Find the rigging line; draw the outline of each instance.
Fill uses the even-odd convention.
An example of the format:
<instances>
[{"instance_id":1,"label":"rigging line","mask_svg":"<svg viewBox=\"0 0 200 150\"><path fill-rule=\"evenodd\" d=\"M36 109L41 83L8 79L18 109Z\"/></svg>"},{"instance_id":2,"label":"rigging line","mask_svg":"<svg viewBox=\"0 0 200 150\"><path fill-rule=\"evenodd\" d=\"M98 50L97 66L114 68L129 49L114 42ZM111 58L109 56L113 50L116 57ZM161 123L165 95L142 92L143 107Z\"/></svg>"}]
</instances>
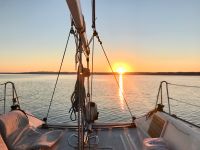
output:
<instances>
[{"instance_id":1,"label":"rigging line","mask_svg":"<svg viewBox=\"0 0 200 150\"><path fill-rule=\"evenodd\" d=\"M91 91L90 89L91 95L91 100L92 102L93 94L93 80L94 66L94 37L93 35L92 42L92 61L91 59L92 63L92 67L91 80Z\"/></svg>"},{"instance_id":2,"label":"rigging line","mask_svg":"<svg viewBox=\"0 0 200 150\"><path fill-rule=\"evenodd\" d=\"M187 87L196 88L200 88L200 86L195 86L185 85L179 84L167 83L170 85L178 86Z\"/></svg>"},{"instance_id":3,"label":"rigging line","mask_svg":"<svg viewBox=\"0 0 200 150\"><path fill-rule=\"evenodd\" d=\"M86 98L87 102L90 102L90 78L88 75L87 80L87 97ZM87 69L90 70L90 66L89 59L90 61L89 57L89 55L86 59L87 63Z\"/></svg>"},{"instance_id":4,"label":"rigging line","mask_svg":"<svg viewBox=\"0 0 200 150\"><path fill-rule=\"evenodd\" d=\"M78 57L78 34L77 36L75 32L74 35L73 33L74 37L76 47L75 60L75 71L77 69Z\"/></svg>"},{"instance_id":5,"label":"rigging line","mask_svg":"<svg viewBox=\"0 0 200 150\"><path fill-rule=\"evenodd\" d=\"M114 77L117 84L118 88L120 88L120 86L116 76L114 72L108 57L102 44L102 42L99 37L97 32L96 31L96 36L100 44L104 54L108 63ZM133 116L135 118L132 113L130 108L126 99L125 100L124 92L120 90L123 98L125 102L129 112L133 120Z\"/></svg>"},{"instance_id":6,"label":"rigging line","mask_svg":"<svg viewBox=\"0 0 200 150\"><path fill-rule=\"evenodd\" d=\"M190 104L192 103L184 102L184 101L172 98L169 98L169 99L183 103L193 106L198 107L200 107L200 105Z\"/></svg>"},{"instance_id":7,"label":"rigging line","mask_svg":"<svg viewBox=\"0 0 200 150\"><path fill-rule=\"evenodd\" d=\"M71 32L71 30L68 35L68 36L66 44L62 58L59 70L56 80L53 91L49 106L46 118L44 118L45 123L46 122L48 117L51 106L54 96L58 81L62 67L65 56L65 55L67 48L70 36Z\"/></svg>"}]
</instances>

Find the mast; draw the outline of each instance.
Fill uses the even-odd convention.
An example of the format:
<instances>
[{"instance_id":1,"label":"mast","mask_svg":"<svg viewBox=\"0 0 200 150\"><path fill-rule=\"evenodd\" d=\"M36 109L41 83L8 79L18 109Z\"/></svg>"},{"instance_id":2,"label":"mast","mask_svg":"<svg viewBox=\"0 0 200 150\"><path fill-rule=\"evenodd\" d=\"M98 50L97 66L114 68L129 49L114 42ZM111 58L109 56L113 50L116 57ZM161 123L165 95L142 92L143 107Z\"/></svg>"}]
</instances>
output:
<instances>
[{"instance_id":1,"label":"mast","mask_svg":"<svg viewBox=\"0 0 200 150\"><path fill-rule=\"evenodd\" d=\"M77 79L75 87L75 98L77 102L78 100L78 111L77 109L78 115L78 148L79 150L83 150L84 148L84 141L85 137L84 133L85 125L85 103L86 99L85 95L84 78L87 77L88 77L88 84L89 82L89 57L90 51L88 46L88 42L86 34L84 16L83 18L80 2L79 0L66 0L67 3L72 17L73 23L76 29L78 44L78 48L77 46L78 52L77 50L78 58L77 56L78 64ZM82 53L84 53L86 57L87 64L87 68L85 68L83 67L82 58Z\"/></svg>"},{"instance_id":2,"label":"mast","mask_svg":"<svg viewBox=\"0 0 200 150\"><path fill-rule=\"evenodd\" d=\"M70 109L74 114L78 113L78 148L79 150L83 150L84 149L84 145L88 144L90 145L89 139L95 139L95 141L98 141L98 136L94 136L90 134L92 130L92 123L94 123L94 121L98 119L97 105L93 102L90 101L90 83L89 76L90 78L89 59L90 51L88 41L86 34L86 29L85 24L84 17L82 13L80 2L79 0L66 0L68 6L71 13L72 20L72 24L75 28L75 32L71 32L75 35L75 41L77 48L76 55L75 55L78 66L77 76L77 80L75 85L75 89L71 97L72 104L72 108ZM94 8L95 3L94 0L93 1L93 23L92 27L95 31L95 13L94 15L95 7ZM87 66L88 67L84 68L82 59L83 59L82 54L84 53L86 58ZM85 78L87 78L87 95L85 89L84 82ZM94 38L94 36L90 39ZM73 26L72 29L73 31Z\"/></svg>"}]
</instances>

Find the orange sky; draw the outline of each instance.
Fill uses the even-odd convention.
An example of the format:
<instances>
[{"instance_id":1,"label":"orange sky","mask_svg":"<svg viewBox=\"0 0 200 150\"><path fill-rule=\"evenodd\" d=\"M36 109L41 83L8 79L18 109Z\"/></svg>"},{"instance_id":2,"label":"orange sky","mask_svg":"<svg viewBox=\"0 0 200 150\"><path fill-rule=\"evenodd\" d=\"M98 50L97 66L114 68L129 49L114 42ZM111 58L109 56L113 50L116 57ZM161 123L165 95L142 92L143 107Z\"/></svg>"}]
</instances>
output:
<instances>
[{"instance_id":1,"label":"orange sky","mask_svg":"<svg viewBox=\"0 0 200 150\"><path fill-rule=\"evenodd\" d=\"M124 54L121 52L114 54L110 58L111 63L115 72L117 68L121 67L125 68L125 71L132 72L169 72L186 71L191 72L196 71L200 71L200 69L199 60L194 58L194 57L189 59L183 60L186 58L178 58L180 59L172 58L168 59L167 57L159 57L157 58L152 56L144 57L141 56L139 57L132 55ZM57 55L49 57L47 56L39 56L35 55L37 56L26 56L24 59L19 56L14 57L13 55L9 60L5 58L1 60L0 68L0 72L21 72L44 71L57 71L59 67L61 55L59 56ZM96 72L101 71L111 71L107 63L105 58L103 58L103 55L97 54L99 55L94 57L94 71ZM75 69L74 56L70 57L68 54L65 59L62 71L75 71ZM111 54L107 55L111 56Z\"/></svg>"},{"instance_id":2,"label":"orange sky","mask_svg":"<svg viewBox=\"0 0 200 150\"><path fill-rule=\"evenodd\" d=\"M144 72L200 72L200 17L199 1L188 1L180 2L172 0L164 1L128 1L125 3L121 1L109 0L100 0L96 6L97 22L97 30L112 64L116 71L115 64L125 64L127 71ZM47 3L44 1L20 1L20 2L9 0L0 2L0 9L1 26L0 31L0 72L21 72L44 71L58 71L59 66L69 30L71 25L70 18L70 14L65 1L50 1ZM104 72L110 70L102 51L96 42L95 46L94 71ZM62 71L75 71L74 56L75 54L74 39L71 37L64 64ZM91 0L82 1L82 10L85 15L84 18L86 22L88 39L92 36L91 21Z\"/></svg>"}]
</instances>

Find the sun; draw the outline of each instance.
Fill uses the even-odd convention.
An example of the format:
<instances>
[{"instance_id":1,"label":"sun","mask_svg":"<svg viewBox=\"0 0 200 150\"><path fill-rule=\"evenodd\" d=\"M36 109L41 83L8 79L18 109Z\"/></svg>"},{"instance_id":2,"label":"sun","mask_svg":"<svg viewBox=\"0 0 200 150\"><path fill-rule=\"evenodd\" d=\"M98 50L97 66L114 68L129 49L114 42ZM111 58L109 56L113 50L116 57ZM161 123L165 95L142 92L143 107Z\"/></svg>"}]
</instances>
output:
<instances>
[{"instance_id":1,"label":"sun","mask_svg":"<svg viewBox=\"0 0 200 150\"><path fill-rule=\"evenodd\" d=\"M130 72L132 70L130 66L126 63L122 62L116 62L118 63L114 63L113 68L114 72L116 72L120 74L124 74L126 72Z\"/></svg>"},{"instance_id":2,"label":"sun","mask_svg":"<svg viewBox=\"0 0 200 150\"><path fill-rule=\"evenodd\" d=\"M116 72L120 73L118 74L124 74L122 73L126 72L125 68L121 67L117 67L119 68L116 68Z\"/></svg>"}]
</instances>

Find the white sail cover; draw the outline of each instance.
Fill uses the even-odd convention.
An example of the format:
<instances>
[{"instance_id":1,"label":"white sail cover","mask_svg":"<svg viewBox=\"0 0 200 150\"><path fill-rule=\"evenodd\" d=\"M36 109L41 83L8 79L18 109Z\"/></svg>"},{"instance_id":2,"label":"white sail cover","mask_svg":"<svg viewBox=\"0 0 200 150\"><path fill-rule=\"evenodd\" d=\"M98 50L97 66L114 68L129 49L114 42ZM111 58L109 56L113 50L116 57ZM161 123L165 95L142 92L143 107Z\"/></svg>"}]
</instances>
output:
<instances>
[{"instance_id":1,"label":"white sail cover","mask_svg":"<svg viewBox=\"0 0 200 150\"><path fill-rule=\"evenodd\" d=\"M88 56L90 52L88 45L88 42L85 30L85 23L81 8L80 1L78 0L66 0L67 3L73 19L75 26L78 32L81 39L82 45L83 50L87 53Z\"/></svg>"}]
</instances>

